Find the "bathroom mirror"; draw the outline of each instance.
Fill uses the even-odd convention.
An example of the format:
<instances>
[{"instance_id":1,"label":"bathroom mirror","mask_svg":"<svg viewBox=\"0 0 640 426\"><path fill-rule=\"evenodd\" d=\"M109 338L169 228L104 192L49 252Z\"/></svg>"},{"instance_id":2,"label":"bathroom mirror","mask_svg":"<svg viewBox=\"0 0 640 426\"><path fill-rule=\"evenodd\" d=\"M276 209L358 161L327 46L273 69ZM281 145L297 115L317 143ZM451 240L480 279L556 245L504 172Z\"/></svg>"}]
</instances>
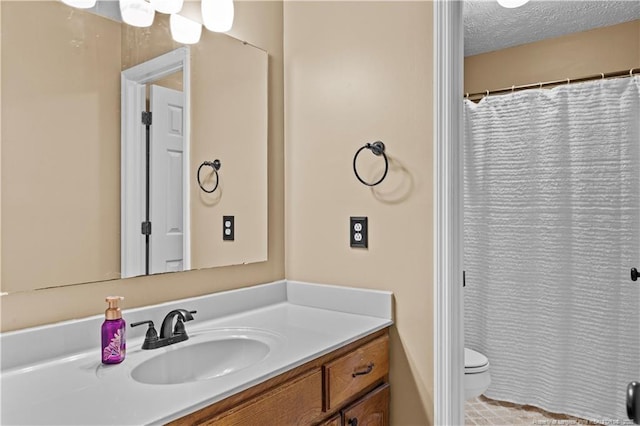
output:
<instances>
[{"instance_id":1,"label":"bathroom mirror","mask_svg":"<svg viewBox=\"0 0 640 426\"><path fill-rule=\"evenodd\" d=\"M196 269L265 261L267 253L267 52L225 35L203 31L200 43L186 47L172 41L167 15L156 14L152 28L137 28L51 0L26 2L2 2L2 270L1 291L8 293L143 275L146 271L122 275L122 176L121 72L177 49L187 49L189 90L184 96L190 111L179 124L187 132L188 157L181 163L181 170L184 231L189 234L188 261L172 270ZM210 194L201 190L195 177L199 164L220 159L219 188ZM234 240L223 240L223 216L234 217ZM205 187L216 183L211 168L200 173ZM140 222L134 232L144 240ZM155 85L167 87L161 80ZM144 206L144 198L135 200Z\"/></svg>"}]
</instances>

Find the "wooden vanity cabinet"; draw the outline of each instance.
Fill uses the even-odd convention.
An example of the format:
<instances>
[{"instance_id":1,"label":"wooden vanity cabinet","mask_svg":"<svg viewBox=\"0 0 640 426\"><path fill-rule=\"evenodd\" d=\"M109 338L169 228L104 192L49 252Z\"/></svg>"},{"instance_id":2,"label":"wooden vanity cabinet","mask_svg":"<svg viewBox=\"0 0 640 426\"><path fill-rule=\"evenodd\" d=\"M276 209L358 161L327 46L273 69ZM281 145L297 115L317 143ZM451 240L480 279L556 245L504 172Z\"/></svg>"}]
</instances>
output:
<instances>
[{"instance_id":1,"label":"wooden vanity cabinet","mask_svg":"<svg viewBox=\"0 0 640 426\"><path fill-rule=\"evenodd\" d=\"M357 401L344 409L337 415L319 424L318 426L389 426L389 401L390 393L389 384L385 383L367 394Z\"/></svg>"},{"instance_id":2,"label":"wooden vanity cabinet","mask_svg":"<svg viewBox=\"0 0 640 426\"><path fill-rule=\"evenodd\" d=\"M319 424L318 426L342 426L342 419L341 415L335 415L329 419Z\"/></svg>"},{"instance_id":3,"label":"wooden vanity cabinet","mask_svg":"<svg viewBox=\"0 0 640 426\"><path fill-rule=\"evenodd\" d=\"M389 404L390 390L388 384L384 384L374 390L352 405L345 409L342 413L342 419L344 426L389 426ZM336 424L340 426L340 422Z\"/></svg>"},{"instance_id":4,"label":"wooden vanity cabinet","mask_svg":"<svg viewBox=\"0 0 640 426\"><path fill-rule=\"evenodd\" d=\"M301 425L334 426L387 426L389 422L389 397L390 389L388 383L389 357L389 340L388 329L384 329L262 383L172 422L173 425L234 425L287 426Z\"/></svg>"}]
</instances>

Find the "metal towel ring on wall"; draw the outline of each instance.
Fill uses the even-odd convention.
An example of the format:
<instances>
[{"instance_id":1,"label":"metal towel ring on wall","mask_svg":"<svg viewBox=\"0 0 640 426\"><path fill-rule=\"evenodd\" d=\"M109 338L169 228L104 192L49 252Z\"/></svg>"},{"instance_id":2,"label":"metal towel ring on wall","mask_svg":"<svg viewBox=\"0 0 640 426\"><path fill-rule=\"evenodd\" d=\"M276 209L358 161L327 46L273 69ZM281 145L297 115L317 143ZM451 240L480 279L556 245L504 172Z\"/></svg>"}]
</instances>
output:
<instances>
[{"instance_id":1,"label":"metal towel ring on wall","mask_svg":"<svg viewBox=\"0 0 640 426\"><path fill-rule=\"evenodd\" d=\"M366 143L363 147L359 148L354 156L353 161L353 170L358 180L362 183L367 186L375 186L381 183L385 178L388 172L389 164L388 158L385 152L385 144L381 141L377 141L373 143ZM374 183L369 183L363 180L360 176L357 171L356 165L356 161L358 156L364 149L369 149L374 155L378 156L382 155L384 159L385 163L385 168L384 172L382 176L379 180Z\"/></svg>"},{"instance_id":2,"label":"metal towel ring on wall","mask_svg":"<svg viewBox=\"0 0 640 426\"><path fill-rule=\"evenodd\" d=\"M212 162L208 161L204 161L199 167L197 173L197 180L200 187L204 192L208 193L212 193L218 188L219 182L219 178L218 171L221 167L221 163L219 159L217 159ZM214 188L210 190L205 189L201 183L200 174L201 170L204 166L208 166L212 168L216 176L216 182Z\"/></svg>"}]
</instances>

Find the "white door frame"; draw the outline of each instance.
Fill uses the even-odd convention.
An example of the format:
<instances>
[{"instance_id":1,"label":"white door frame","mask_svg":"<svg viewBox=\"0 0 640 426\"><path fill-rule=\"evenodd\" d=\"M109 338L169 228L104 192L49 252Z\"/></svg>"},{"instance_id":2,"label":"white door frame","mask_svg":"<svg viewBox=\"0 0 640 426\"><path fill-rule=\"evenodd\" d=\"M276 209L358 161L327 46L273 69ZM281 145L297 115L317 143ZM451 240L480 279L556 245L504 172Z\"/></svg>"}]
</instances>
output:
<instances>
[{"instance_id":1,"label":"white door frame","mask_svg":"<svg viewBox=\"0 0 640 426\"><path fill-rule=\"evenodd\" d=\"M434 266L434 425L464 425L464 312L462 279L463 259L463 141L462 123L463 115L463 19L462 14L463 2L456 0L437 0L433 2L434 30L434 171L435 193L434 230L435 238L434 251L435 255Z\"/></svg>"},{"instance_id":2,"label":"white door frame","mask_svg":"<svg viewBox=\"0 0 640 426\"><path fill-rule=\"evenodd\" d=\"M141 121L141 112L146 110L145 85L179 71L183 70L184 115L184 131L185 143L183 171L186 178L184 182L184 270L190 269L190 216L189 211L190 199L189 182L190 170L189 166L190 150L190 52L188 47L182 47L121 72L121 278L145 275L145 248L144 239L141 233L141 224L145 219L145 127Z\"/></svg>"}]
</instances>

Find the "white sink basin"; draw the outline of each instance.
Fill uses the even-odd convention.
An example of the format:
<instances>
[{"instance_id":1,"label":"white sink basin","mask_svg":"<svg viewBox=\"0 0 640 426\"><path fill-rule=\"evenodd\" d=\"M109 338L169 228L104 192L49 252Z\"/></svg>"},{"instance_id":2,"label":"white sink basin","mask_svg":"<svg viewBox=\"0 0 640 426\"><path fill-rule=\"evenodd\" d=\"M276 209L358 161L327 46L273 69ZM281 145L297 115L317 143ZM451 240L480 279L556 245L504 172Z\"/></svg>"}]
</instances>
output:
<instances>
[{"instance_id":1,"label":"white sink basin","mask_svg":"<svg viewBox=\"0 0 640 426\"><path fill-rule=\"evenodd\" d=\"M217 330L209 333L204 332L182 343L160 349L161 353L143 362L134 368L131 372L133 379L144 384L167 385L206 380L228 375L255 365L267 357L277 342L276 336L253 330L249 331L227 330Z\"/></svg>"}]
</instances>

